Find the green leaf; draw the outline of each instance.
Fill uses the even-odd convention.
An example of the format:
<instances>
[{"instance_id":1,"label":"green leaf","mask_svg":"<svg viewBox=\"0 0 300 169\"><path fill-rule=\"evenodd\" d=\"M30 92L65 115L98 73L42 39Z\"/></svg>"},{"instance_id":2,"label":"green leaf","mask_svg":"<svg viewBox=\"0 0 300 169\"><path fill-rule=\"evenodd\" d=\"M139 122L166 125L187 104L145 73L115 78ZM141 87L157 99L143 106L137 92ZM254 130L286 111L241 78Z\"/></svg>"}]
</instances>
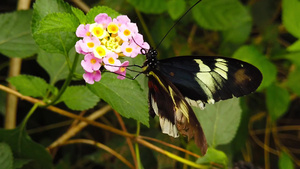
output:
<instances>
[{"instance_id":1,"label":"green leaf","mask_svg":"<svg viewBox=\"0 0 300 169\"><path fill-rule=\"evenodd\" d=\"M78 39L75 34L76 29L79 24L78 20L73 14L70 6L66 3L60 0L54 0L49 3L44 0L38 0L34 5L34 12L32 24L32 31L34 39L39 46L46 51L53 53L61 53L66 55L69 51L75 44ZM60 24L55 24L55 19L62 20L67 22L62 24L59 20ZM50 10L48 9L46 10L43 5L47 5L48 8L52 7L55 8ZM59 18L55 18L56 15ZM77 24L74 23L77 22Z\"/></svg>"},{"instance_id":2,"label":"green leaf","mask_svg":"<svg viewBox=\"0 0 300 169\"><path fill-rule=\"evenodd\" d=\"M293 169L295 168L292 160L287 153L283 152L281 152L278 163L279 169Z\"/></svg>"},{"instance_id":3,"label":"green leaf","mask_svg":"<svg viewBox=\"0 0 300 169\"><path fill-rule=\"evenodd\" d=\"M249 138L248 124L249 122L250 117L255 110L259 108L255 108L249 105L250 99L245 97L241 97L243 98L240 98L240 105L242 109L240 124L238 128L237 132L234 138L229 145L224 145L227 149L231 149L229 150L231 154L239 153L245 146L246 142ZM256 99L257 101L260 99ZM223 151L225 150L223 149L222 149ZM255 103L254 105L256 105ZM259 107L258 105L257 107ZM230 156L229 154L228 156Z\"/></svg>"},{"instance_id":4,"label":"green leaf","mask_svg":"<svg viewBox=\"0 0 300 169\"><path fill-rule=\"evenodd\" d=\"M207 29L216 30L227 30L242 24L243 23L249 22L251 21L251 17L250 15L244 6L237 0L215 0L211 1L207 0L203 1L194 7L193 11L192 9L193 16L198 24L202 27Z\"/></svg>"},{"instance_id":5,"label":"green leaf","mask_svg":"<svg viewBox=\"0 0 300 169\"><path fill-rule=\"evenodd\" d=\"M48 53L42 50L40 50L38 54L37 61L41 67L42 67L46 70L50 77L50 84L54 84L58 81L64 79L68 76L69 71L65 57L61 54L53 53ZM75 72L79 74L83 74L85 72L84 71L81 66L80 62L79 61ZM76 54L74 49L69 52L69 56L71 63L74 59Z\"/></svg>"},{"instance_id":6,"label":"green leaf","mask_svg":"<svg viewBox=\"0 0 300 169\"><path fill-rule=\"evenodd\" d=\"M224 166L227 166L228 162L228 158L225 153L219 150L213 149L215 148L208 147L207 152L205 155L206 156L201 157L197 159L196 163L201 164L210 164L212 162L216 163L221 164Z\"/></svg>"},{"instance_id":7,"label":"green leaf","mask_svg":"<svg viewBox=\"0 0 300 169\"><path fill-rule=\"evenodd\" d=\"M168 8L168 12L172 19L175 20L179 18L185 11L186 3L184 0L171 0L167 2Z\"/></svg>"},{"instance_id":8,"label":"green leaf","mask_svg":"<svg viewBox=\"0 0 300 169\"><path fill-rule=\"evenodd\" d=\"M85 86L69 86L63 94L60 99L60 101L63 101L69 108L73 110L77 110L81 111L82 110L86 110L94 107L99 101L99 97L98 97L94 94Z\"/></svg>"},{"instance_id":9,"label":"green leaf","mask_svg":"<svg viewBox=\"0 0 300 169\"><path fill-rule=\"evenodd\" d=\"M18 168L22 169L23 167L24 166L30 162L34 160L28 159L14 159L14 161L13 168L16 169L20 169Z\"/></svg>"},{"instance_id":10,"label":"green leaf","mask_svg":"<svg viewBox=\"0 0 300 169\"><path fill-rule=\"evenodd\" d=\"M141 87L142 91L144 91L145 95L148 95L148 80L147 76L141 75L139 76L134 80L138 82L140 87ZM145 56L141 55L136 56L138 57L133 58L127 57L126 60L130 62L128 63L131 65L141 65L143 64L145 60ZM127 71L126 74L127 75L132 78L136 76L140 70L140 68L134 67L129 68L131 69L135 71L132 71ZM138 72L133 72L136 71Z\"/></svg>"},{"instance_id":11,"label":"green leaf","mask_svg":"<svg viewBox=\"0 0 300 169\"><path fill-rule=\"evenodd\" d=\"M299 73L300 75L300 69L299 67L300 65L298 66L291 72L290 73L288 76L288 80L287 84L290 89L299 96L300 96L300 88L299 81L300 83L300 78Z\"/></svg>"},{"instance_id":12,"label":"green leaf","mask_svg":"<svg viewBox=\"0 0 300 169\"><path fill-rule=\"evenodd\" d=\"M200 110L197 106L197 108L193 107L193 109L203 129L208 143L211 147L215 147L222 144L226 144L230 142L234 137L237 131L240 122L241 114L242 111L239 104L239 99L237 98L232 98L232 99L221 101L215 104L210 104L206 105L204 110Z\"/></svg>"},{"instance_id":13,"label":"green leaf","mask_svg":"<svg viewBox=\"0 0 300 169\"><path fill-rule=\"evenodd\" d=\"M73 13L77 18L79 20L80 24L86 24L86 17L82 10L79 9L74 7L71 7Z\"/></svg>"},{"instance_id":14,"label":"green leaf","mask_svg":"<svg viewBox=\"0 0 300 169\"><path fill-rule=\"evenodd\" d=\"M295 42L287 48L287 51L292 52L300 51L300 40L298 40Z\"/></svg>"},{"instance_id":15,"label":"green leaf","mask_svg":"<svg viewBox=\"0 0 300 169\"><path fill-rule=\"evenodd\" d=\"M243 22L235 27L233 27L230 29L223 31L222 33L224 40L225 43L232 42L230 43L240 44L244 43L248 38L250 34L252 26L252 22L248 21L250 22Z\"/></svg>"},{"instance_id":16,"label":"green leaf","mask_svg":"<svg viewBox=\"0 0 300 169\"><path fill-rule=\"evenodd\" d=\"M40 50L38 54L37 61L41 67L42 67L46 70L50 77L50 84L54 84L58 81L64 79L68 76L68 69L65 57L61 54L55 53L50 53L43 51L45 50Z\"/></svg>"},{"instance_id":17,"label":"green leaf","mask_svg":"<svg viewBox=\"0 0 300 169\"><path fill-rule=\"evenodd\" d=\"M87 23L95 23L95 20L94 20L97 15L101 13L105 13L112 18L115 18L120 15L118 12L108 7L104 6L96 6L98 7L94 7L87 13L86 18L87 16Z\"/></svg>"},{"instance_id":18,"label":"green leaf","mask_svg":"<svg viewBox=\"0 0 300 169\"><path fill-rule=\"evenodd\" d=\"M288 31L290 33L294 36L298 38L300 38L300 22L299 18L300 14L300 1L296 0L283 0L282 3L282 16L283 24Z\"/></svg>"},{"instance_id":19,"label":"green leaf","mask_svg":"<svg viewBox=\"0 0 300 169\"><path fill-rule=\"evenodd\" d=\"M300 56L300 51L296 51L298 52L293 52L287 53L283 55L282 54L282 58L290 60L290 61L298 66L300 66L300 59L299 54Z\"/></svg>"},{"instance_id":20,"label":"green leaf","mask_svg":"<svg viewBox=\"0 0 300 169\"><path fill-rule=\"evenodd\" d=\"M32 16L32 11L30 10L28 11L18 11L11 13L1 14L0 17L0 27L2 28L0 31L0 53L9 57L17 57L22 58L30 56L37 52L37 46L34 41L31 34L30 27L31 20Z\"/></svg>"},{"instance_id":21,"label":"green leaf","mask_svg":"<svg viewBox=\"0 0 300 169\"><path fill-rule=\"evenodd\" d=\"M12 130L8 130L0 129L0 142L4 142L8 144L10 147L13 153L14 158L31 160L31 162L24 167L21 168L40 169L51 169L53 168L51 156L50 155L43 146L32 141L25 131L20 129L20 127L16 127L18 128Z\"/></svg>"},{"instance_id":22,"label":"green leaf","mask_svg":"<svg viewBox=\"0 0 300 169\"><path fill-rule=\"evenodd\" d=\"M71 6L67 3L66 3L62 0L50 0L52 1L46 0L36 0L33 6L34 12L33 11L32 24L32 32L34 33L39 28L40 24L40 22L43 18L52 13L64 13L64 12L68 13L72 13Z\"/></svg>"},{"instance_id":23,"label":"green leaf","mask_svg":"<svg viewBox=\"0 0 300 169\"><path fill-rule=\"evenodd\" d=\"M260 90L265 88L270 85L270 84L276 80L277 70L274 64L267 59L264 55L253 46L242 46L233 54L233 58L239 59L254 65L255 66L260 70L263 76L263 78L262 82L260 86L257 90Z\"/></svg>"},{"instance_id":24,"label":"green leaf","mask_svg":"<svg viewBox=\"0 0 300 169\"><path fill-rule=\"evenodd\" d=\"M266 31L266 27L269 27L270 25L278 27L278 25L273 22L269 22L274 19L274 15L277 11L278 10L278 6L280 6L281 1L268 0L264 0L262 1L257 1L254 3L249 4L249 10L251 11L251 15L253 19L254 24L257 29ZM273 34L272 34L273 36L275 35ZM277 37L276 35L275 37Z\"/></svg>"},{"instance_id":25,"label":"green leaf","mask_svg":"<svg viewBox=\"0 0 300 169\"><path fill-rule=\"evenodd\" d=\"M274 84L272 84L267 88L266 95L266 100L268 111L273 121L275 121L284 114L287 110L289 106L290 102L289 95L288 91L284 88L282 88Z\"/></svg>"},{"instance_id":26,"label":"green leaf","mask_svg":"<svg viewBox=\"0 0 300 169\"><path fill-rule=\"evenodd\" d=\"M8 144L1 142L0 143L0 164L1 168L6 169L13 169L13 155L11 150Z\"/></svg>"},{"instance_id":27,"label":"green leaf","mask_svg":"<svg viewBox=\"0 0 300 169\"><path fill-rule=\"evenodd\" d=\"M145 13L154 14L159 14L163 12L167 9L167 4L165 0L127 0L128 2L140 11Z\"/></svg>"},{"instance_id":28,"label":"green leaf","mask_svg":"<svg viewBox=\"0 0 300 169\"><path fill-rule=\"evenodd\" d=\"M48 90L49 84L43 79L35 76L27 75L17 75L19 76L10 77L8 80L11 84L15 86L18 91L22 94L27 96L38 97L45 97L47 93L47 88Z\"/></svg>"},{"instance_id":29,"label":"green leaf","mask_svg":"<svg viewBox=\"0 0 300 169\"><path fill-rule=\"evenodd\" d=\"M147 126L149 126L149 121L148 106L147 97L140 87L137 81L128 79L120 80L116 78L116 75L109 73L104 73L100 81L92 85L87 85L90 90L99 97L111 105L113 109L114 109L123 116L127 118L132 118L142 123Z\"/></svg>"},{"instance_id":30,"label":"green leaf","mask_svg":"<svg viewBox=\"0 0 300 169\"><path fill-rule=\"evenodd\" d=\"M79 24L77 17L71 14L67 13L53 13L48 15L41 20L40 26L35 33L39 34L44 33L54 33L62 31L72 32L76 32L77 27Z\"/></svg>"},{"instance_id":31,"label":"green leaf","mask_svg":"<svg viewBox=\"0 0 300 169\"><path fill-rule=\"evenodd\" d=\"M75 44L78 39L75 34L75 32L58 32L56 33L36 33L33 35L36 42L39 46L42 49L48 52L53 53L59 53L64 54L68 53L71 48L75 46Z\"/></svg>"}]
</instances>

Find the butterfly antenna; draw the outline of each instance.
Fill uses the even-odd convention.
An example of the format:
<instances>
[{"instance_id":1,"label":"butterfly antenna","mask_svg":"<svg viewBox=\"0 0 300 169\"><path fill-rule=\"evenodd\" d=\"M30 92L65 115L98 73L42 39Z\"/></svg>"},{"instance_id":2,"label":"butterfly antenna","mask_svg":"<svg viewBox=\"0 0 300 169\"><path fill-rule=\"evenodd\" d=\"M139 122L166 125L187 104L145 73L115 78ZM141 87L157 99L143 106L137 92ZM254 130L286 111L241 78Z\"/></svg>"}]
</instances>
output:
<instances>
[{"instance_id":1,"label":"butterfly antenna","mask_svg":"<svg viewBox=\"0 0 300 169\"><path fill-rule=\"evenodd\" d=\"M185 12L173 25L168 31L162 39L158 44L156 48L157 49L160 45L162 42L167 36L170 32L181 20L190 10L200 2L203 0L199 0Z\"/></svg>"},{"instance_id":2,"label":"butterfly antenna","mask_svg":"<svg viewBox=\"0 0 300 169\"><path fill-rule=\"evenodd\" d=\"M132 39L136 45L140 47L140 48L144 48L142 47L137 43L133 37L132 38Z\"/></svg>"}]
</instances>

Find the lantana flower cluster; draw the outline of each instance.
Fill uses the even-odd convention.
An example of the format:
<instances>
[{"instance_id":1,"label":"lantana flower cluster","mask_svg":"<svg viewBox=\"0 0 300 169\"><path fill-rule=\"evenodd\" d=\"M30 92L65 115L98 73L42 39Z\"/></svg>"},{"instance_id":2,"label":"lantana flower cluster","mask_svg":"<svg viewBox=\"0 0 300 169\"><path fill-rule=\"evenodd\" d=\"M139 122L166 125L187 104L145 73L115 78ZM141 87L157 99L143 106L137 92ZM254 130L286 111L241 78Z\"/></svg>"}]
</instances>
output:
<instances>
[{"instance_id":1,"label":"lantana flower cluster","mask_svg":"<svg viewBox=\"0 0 300 169\"><path fill-rule=\"evenodd\" d=\"M77 53L84 55L84 59L81 61L81 65L85 71L83 77L86 83L92 84L96 81L100 81L101 77L101 73L100 68L103 66L108 71L118 74L118 79L125 79L126 72L126 68L129 64L129 62L125 60L122 64L118 57L123 56L134 58L139 54L141 54L141 48L149 49L149 44L143 40L143 36L138 32L138 28L136 24L131 22L129 18L125 15L121 15L113 19L105 13L101 13L95 17L95 23L89 24L84 25L84 24L79 25L76 32L76 36L82 38L76 43L75 47Z\"/></svg>"}]
</instances>

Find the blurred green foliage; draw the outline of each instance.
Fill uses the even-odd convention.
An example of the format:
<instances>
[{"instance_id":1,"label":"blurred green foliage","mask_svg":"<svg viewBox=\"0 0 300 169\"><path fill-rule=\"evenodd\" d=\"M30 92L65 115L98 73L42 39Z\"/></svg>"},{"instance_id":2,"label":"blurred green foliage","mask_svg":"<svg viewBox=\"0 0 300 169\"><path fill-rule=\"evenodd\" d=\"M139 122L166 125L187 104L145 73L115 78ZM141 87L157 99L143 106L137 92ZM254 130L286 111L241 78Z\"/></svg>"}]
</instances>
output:
<instances>
[{"instance_id":1,"label":"blurred green foliage","mask_svg":"<svg viewBox=\"0 0 300 169\"><path fill-rule=\"evenodd\" d=\"M135 81L125 80L120 82L113 75L105 74L100 82L94 85L83 86L80 74L83 72L78 63L74 67L75 76L69 88L64 88L63 80L67 79L69 72L76 57L74 46L78 39L75 35L76 27L82 23L91 23L98 12L105 12L113 18L121 14L128 15L138 26L145 39L153 46L158 47L159 59L183 55L220 55L236 58L251 63L260 69L264 79L257 92L241 99L234 99L210 105L203 111L195 110L207 136L210 147L206 157L196 158L170 148L162 147L172 153L208 167L225 168L230 167L293 168L300 166L299 141L297 134L300 128L299 104L300 60L300 0L203 0L190 11L172 30L159 46L157 45L180 16L194 4L196 0L89 0L83 1L92 8L86 15L80 10L82 6L74 1L50 0L37 0L33 5L33 10L23 11L0 11L0 64L1 84L12 83L22 95L40 98L47 103L51 103L55 97L59 96L54 105L78 114L78 110L85 110L90 114L108 103L123 116L125 125L129 133L135 133L137 127L135 119L142 123L140 131L141 135L158 139L187 149L198 154L200 150L184 138L174 139L160 133L158 118L149 118L147 106L147 82L145 77L138 77ZM0 166L4 166L8 169L17 168L77 168L122 168L127 167L113 155L95 147L84 145L75 145L63 146L48 153L42 146L47 147L68 130L70 123L64 123L69 119L38 108L27 124L28 133L19 127L13 130L0 129L0 157ZM133 163L133 160L125 138L95 127L89 126L74 137L91 139L109 146ZM145 168L184 168L186 164L180 163L153 150L139 146L140 160ZM24 58L21 75L7 79L8 58L14 57ZM101 122L119 129L119 123L113 113L109 112L101 118ZM21 102L18 111L18 123L22 120L29 109L30 103ZM133 63L141 65L145 59L139 55ZM0 91L0 100L4 100L6 93ZM0 103L0 111L5 111L5 104ZM1 1L7 6L15 5L8 1ZM0 112L1 118L5 118L4 112ZM31 129L41 129L43 133ZM130 77L136 75L131 72ZM53 158L51 162L50 153Z\"/></svg>"}]
</instances>

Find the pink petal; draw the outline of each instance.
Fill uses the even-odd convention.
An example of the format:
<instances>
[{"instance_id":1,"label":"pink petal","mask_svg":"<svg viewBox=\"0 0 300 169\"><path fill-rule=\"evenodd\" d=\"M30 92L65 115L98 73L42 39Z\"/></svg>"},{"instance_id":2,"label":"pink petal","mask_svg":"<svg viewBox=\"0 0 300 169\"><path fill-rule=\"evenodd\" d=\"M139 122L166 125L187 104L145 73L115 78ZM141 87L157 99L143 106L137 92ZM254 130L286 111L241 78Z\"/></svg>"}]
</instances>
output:
<instances>
[{"instance_id":1,"label":"pink petal","mask_svg":"<svg viewBox=\"0 0 300 169\"><path fill-rule=\"evenodd\" d=\"M102 24L105 29L109 23L112 22L111 16L110 18L106 13L102 13L98 14L95 18L95 22L99 24Z\"/></svg>"},{"instance_id":2,"label":"pink petal","mask_svg":"<svg viewBox=\"0 0 300 169\"><path fill-rule=\"evenodd\" d=\"M93 73L85 73L84 75L83 73L83 78L85 81L85 82L90 84L94 84L94 80L92 74Z\"/></svg>"},{"instance_id":3,"label":"pink petal","mask_svg":"<svg viewBox=\"0 0 300 169\"><path fill-rule=\"evenodd\" d=\"M121 15L119 16L115 19L114 20L115 23L120 24L126 24L130 22L130 20L127 15Z\"/></svg>"},{"instance_id":4,"label":"pink petal","mask_svg":"<svg viewBox=\"0 0 300 169\"><path fill-rule=\"evenodd\" d=\"M83 42L82 40L78 40L75 45L75 49L77 53L82 54L87 54L87 52L85 52L82 50Z\"/></svg>"},{"instance_id":5,"label":"pink petal","mask_svg":"<svg viewBox=\"0 0 300 169\"><path fill-rule=\"evenodd\" d=\"M92 73L93 71L91 64L88 63L90 62L83 60L81 61L81 65L86 72L88 72Z\"/></svg>"},{"instance_id":6,"label":"pink petal","mask_svg":"<svg viewBox=\"0 0 300 169\"><path fill-rule=\"evenodd\" d=\"M83 73L83 77L86 82L86 83L93 84L94 84L94 81L98 82L99 80L100 82L101 77L101 73L98 69L98 71L95 71L91 73L87 72L84 74Z\"/></svg>"}]
</instances>

